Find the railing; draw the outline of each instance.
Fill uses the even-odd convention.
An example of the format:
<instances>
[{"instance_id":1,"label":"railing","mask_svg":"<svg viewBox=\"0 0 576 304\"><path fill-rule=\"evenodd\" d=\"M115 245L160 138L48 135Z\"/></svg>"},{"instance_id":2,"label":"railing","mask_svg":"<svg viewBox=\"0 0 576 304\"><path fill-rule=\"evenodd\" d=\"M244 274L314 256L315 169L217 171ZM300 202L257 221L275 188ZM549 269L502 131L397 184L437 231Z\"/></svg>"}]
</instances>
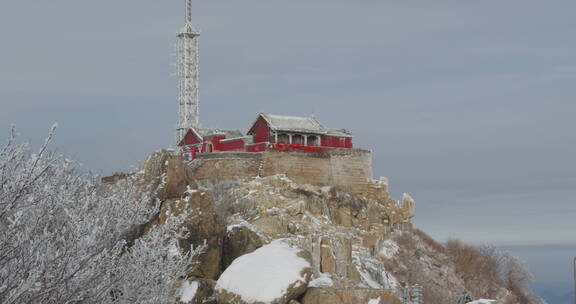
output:
<instances>
[{"instance_id":1,"label":"railing","mask_svg":"<svg viewBox=\"0 0 576 304\"><path fill-rule=\"evenodd\" d=\"M276 150L280 152L287 152L293 150L316 151L324 151L328 149L324 147L304 146L306 145L295 144L277 143L275 144L270 144L269 147Z\"/></svg>"}]
</instances>

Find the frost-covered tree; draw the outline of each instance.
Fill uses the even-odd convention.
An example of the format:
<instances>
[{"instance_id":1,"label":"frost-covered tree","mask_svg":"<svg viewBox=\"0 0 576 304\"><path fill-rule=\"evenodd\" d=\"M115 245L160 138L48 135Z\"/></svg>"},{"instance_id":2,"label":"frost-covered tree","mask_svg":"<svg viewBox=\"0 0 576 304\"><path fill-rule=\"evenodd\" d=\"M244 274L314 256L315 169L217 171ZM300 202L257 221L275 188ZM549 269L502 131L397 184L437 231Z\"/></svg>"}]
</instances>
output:
<instances>
[{"instance_id":1,"label":"frost-covered tree","mask_svg":"<svg viewBox=\"0 0 576 304\"><path fill-rule=\"evenodd\" d=\"M0 303L166 303L174 300L174 286L178 279L184 277L200 248L183 254L175 244L175 239L183 233L179 228L184 216L170 218L165 224L154 226L142 226L158 213L160 202L148 196L151 191L135 186L139 176L124 179L113 185L102 185L96 176L82 172L76 163L49 152L47 147L54 133L54 126L45 144L34 154L29 144L17 144L13 129L6 145L0 148ZM133 233L140 230L146 233Z\"/></svg>"}]
</instances>

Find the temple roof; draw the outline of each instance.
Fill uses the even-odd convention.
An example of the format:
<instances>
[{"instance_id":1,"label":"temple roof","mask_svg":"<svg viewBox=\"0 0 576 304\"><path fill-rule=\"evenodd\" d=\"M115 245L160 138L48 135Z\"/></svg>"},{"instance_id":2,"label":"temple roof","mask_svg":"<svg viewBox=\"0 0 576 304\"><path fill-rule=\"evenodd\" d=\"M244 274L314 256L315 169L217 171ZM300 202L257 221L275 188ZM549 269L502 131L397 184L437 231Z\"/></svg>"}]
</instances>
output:
<instances>
[{"instance_id":1,"label":"temple roof","mask_svg":"<svg viewBox=\"0 0 576 304\"><path fill-rule=\"evenodd\" d=\"M333 129L327 128L320 123L314 116L306 117L286 116L261 113L258 117L262 117L267 122L270 129L274 131L279 131L301 133L307 133L325 135L344 137L350 137L351 133L344 129ZM253 125L249 132L249 134L253 131L254 125Z\"/></svg>"},{"instance_id":2,"label":"temple roof","mask_svg":"<svg viewBox=\"0 0 576 304\"><path fill-rule=\"evenodd\" d=\"M267 114L259 114L267 121L270 128L275 131L288 131L299 132L312 133L325 134L327 129L314 117L304 117L286 116Z\"/></svg>"},{"instance_id":3,"label":"temple roof","mask_svg":"<svg viewBox=\"0 0 576 304\"><path fill-rule=\"evenodd\" d=\"M225 130L221 129L203 128L197 128L196 130L200 136L204 137L217 136L224 136L228 139L235 138L243 137L244 135L243 133L238 130Z\"/></svg>"},{"instance_id":4,"label":"temple roof","mask_svg":"<svg viewBox=\"0 0 576 304\"><path fill-rule=\"evenodd\" d=\"M328 136L343 137L352 137L352 136L351 132L345 129L327 129L327 134Z\"/></svg>"}]
</instances>

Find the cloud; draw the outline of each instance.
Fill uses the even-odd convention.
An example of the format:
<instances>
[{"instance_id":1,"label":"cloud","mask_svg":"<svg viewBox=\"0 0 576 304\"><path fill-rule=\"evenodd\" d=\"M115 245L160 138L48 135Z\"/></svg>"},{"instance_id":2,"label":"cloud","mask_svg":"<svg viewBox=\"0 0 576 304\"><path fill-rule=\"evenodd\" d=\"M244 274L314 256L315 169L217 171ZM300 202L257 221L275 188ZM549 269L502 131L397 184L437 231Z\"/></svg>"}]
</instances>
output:
<instances>
[{"instance_id":1,"label":"cloud","mask_svg":"<svg viewBox=\"0 0 576 304\"><path fill-rule=\"evenodd\" d=\"M576 62L576 42L573 38L575 2L567 0L455 1L326 1L203 1L194 4L194 19L201 29L201 117L206 125L244 130L260 111L301 115L316 114L326 125L352 129L356 146L374 149L375 174L390 177L395 196L404 191L413 193L419 205L416 223L433 235L443 238L456 231L466 240L483 241L492 238L499 242L547 241L551 232L555 242L569 241L575 227L567 216L573 212L572 204L576 146L572 129L576 129L573 87ZM61 122L57 142L60 150L84 162L88 168L110 172L130 169L150 152L172 144L177 111L175 80L170 77L170 51L176 30L182 25L181 3L146 0L84 2L59 0L48 3L4 2L0 5L0 35L3 39L0 61L0 129L15 121L24 137L40 141L53 121ZM534 222L547 224L541 230ZM563 214L554 219L556 209ZM532 215L540 209L542 217ZM493 216L491 226L484 223ZM501 214L491 211L501 207Z\"/></svg>"}]
</instances>

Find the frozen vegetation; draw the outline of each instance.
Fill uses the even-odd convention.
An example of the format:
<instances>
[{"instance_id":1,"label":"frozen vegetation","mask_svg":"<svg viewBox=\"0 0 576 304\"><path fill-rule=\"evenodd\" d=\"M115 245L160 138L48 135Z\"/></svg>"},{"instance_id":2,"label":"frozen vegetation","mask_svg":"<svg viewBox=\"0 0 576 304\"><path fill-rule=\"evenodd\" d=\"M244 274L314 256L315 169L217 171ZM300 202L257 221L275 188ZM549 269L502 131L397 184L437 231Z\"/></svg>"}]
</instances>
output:
<instances>
[{"instance_id":1,"label":"frozen vegetation","mask_svg":"<svg viewBox=\"0 0 576 304\"><path fill-rule=\"evenodd\" d=\"M177 251L169 254L169 244L176 235L175 231L180 219L175 217L165 224L151 229L145 233L139 233L137 228L152 218L159 208L159 202L147 196L145 191L137 191L133 179L126 179L112 186L103 186L97 177L82 172L76 163L49 152L48 145L54 133L55 126L44 145L37 151L32 151L29 145L17 143L14 130L5 146L0 148L0 303L6 304L41 303L164 303L175 299L173 287L178 278L185 275L186 266L190 265L195 255Z\"/></svg>"}]
</instances>

